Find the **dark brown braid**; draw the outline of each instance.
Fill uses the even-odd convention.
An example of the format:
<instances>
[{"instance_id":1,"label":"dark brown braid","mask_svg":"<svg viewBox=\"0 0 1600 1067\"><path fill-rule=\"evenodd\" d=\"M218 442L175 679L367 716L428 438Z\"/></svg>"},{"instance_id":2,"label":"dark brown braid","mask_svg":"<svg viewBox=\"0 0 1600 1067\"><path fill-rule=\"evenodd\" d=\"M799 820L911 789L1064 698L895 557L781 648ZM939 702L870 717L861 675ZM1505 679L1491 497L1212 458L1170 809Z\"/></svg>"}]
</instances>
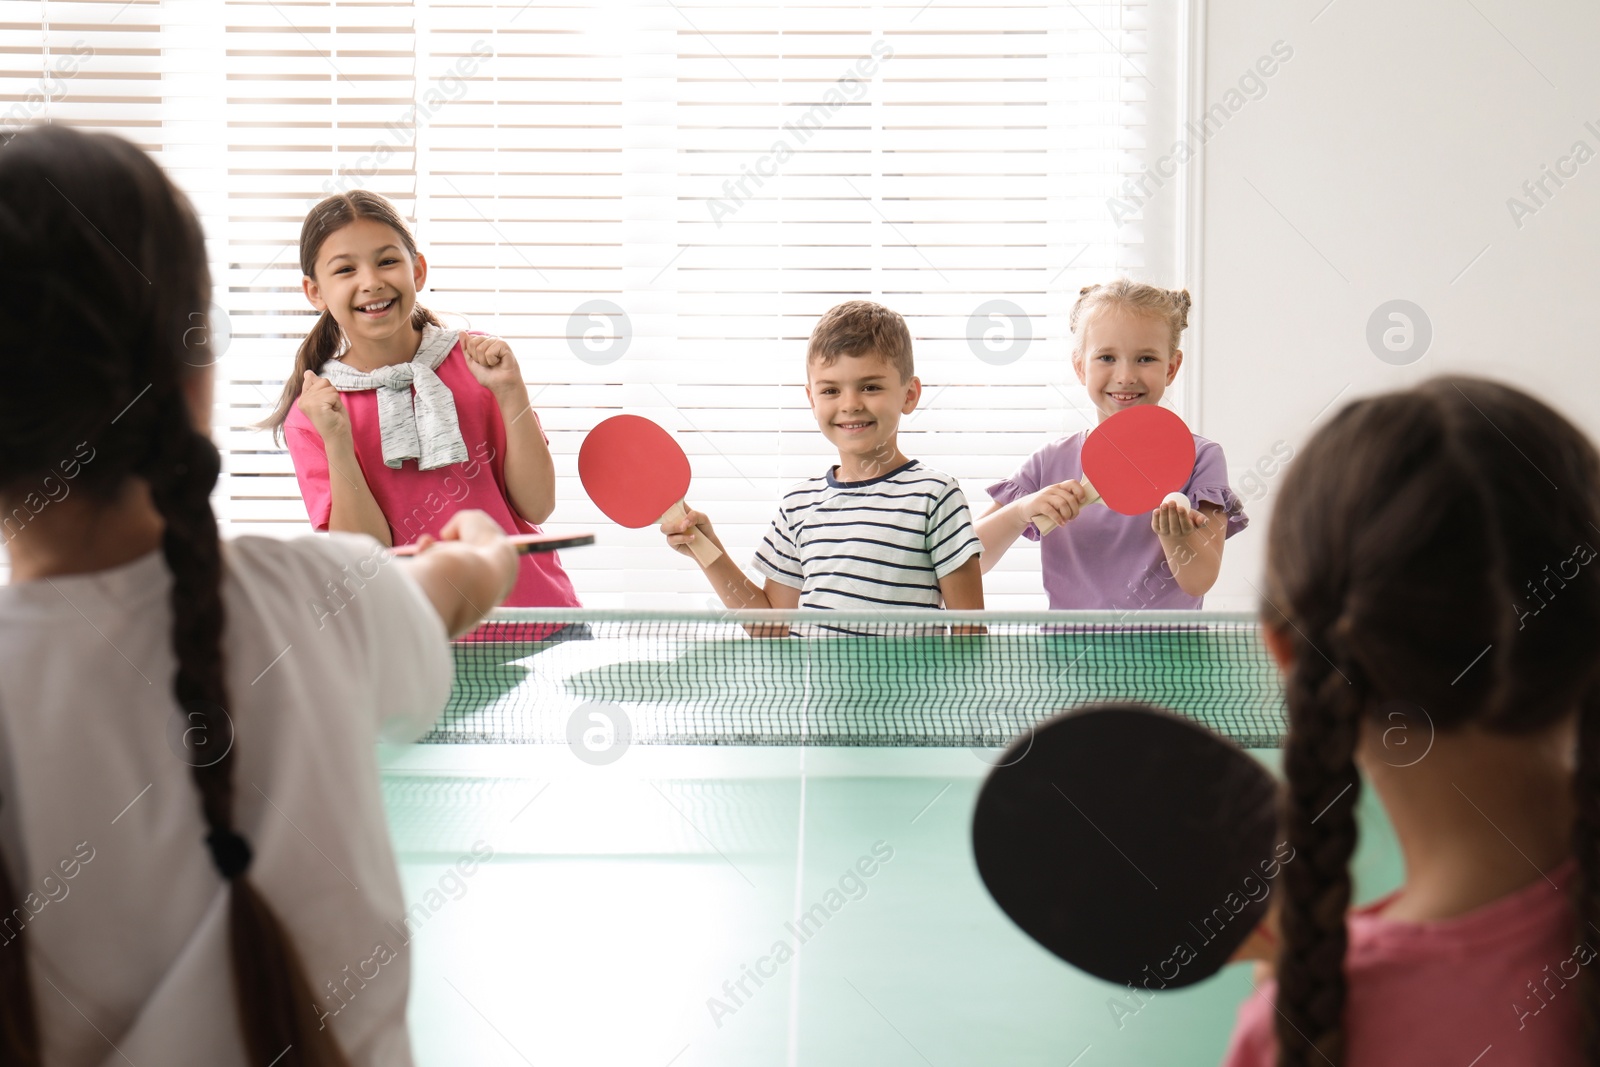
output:
<instances>
[{"instance_id":1,"label":"dark brown braid","mask_svg":"<svg viewBox=\"0 0 1600 1067\"><path fill-rule=\"evenodd\" d=\"M165 525L161 548L172 579L175 713L185 716L188 732L228 750L223 757L188 760L207 827L205 841L220 876L229 882L230 957L236 1006L251 1067L348 1067L330 1031L322 1028L292 939L247 876L251 848L234 823L234 760L224 669L223 560L209 496L220 473L220 456L210 440L192 426L183 386L210 358L185 347L209 303L210 283L201 228L187 202L148 156L121 138L47 125L0 141L0 299L11 336L0 360L0 493L14 500L51 475L79 441L91 444L93 458L76 473L72 491L102 506L120 498L136 476L147 482ZM41 1043L26 956L31 931L25 926L0 952L0 1063L38 1067ZM0 914L17 903L15 874L0 856Z\"/></svg>"},{"instance_id":2,"label":"dark brown braid","mask_svg":"<svg viewBox=\"0 0 1600 1067\"><path fill-rule=\"evenodd\" d=\"M1355 810L1361 787L1354 759L1363 697L1348 666L1343 674L1303 640L1295 644L1296 657L1285 688L1291 717L1308 725L1291 733L1282 756L1289 794L1285 809L1284 835L1295 857L1283 867L1283 891L1288 902L1279 919L1285 950L1278 963L1281 1015L1279 1030L1283 1067L1343 1062L1344 1039L1342 1021L1346 992L1342 967L1347 941L1344 918L1352 896L1348 865L1357 841Z\"/></svg>"},{"instance_id":3,"label":"dark brown braid","mask_svg":"<svg viewBox=\"0 0 1600 1067\"><path fill-rule=\"evenodd\" d=\"M6 1064L13 1064L17 1067L41 1067L41 1058L36 1009L27 963L29 939L24 925L13 940L0 947L0 1051ZM4 863L0 863L0 906L7 909L4 914L10 915L13 908L20 906L21 899L14 889Z\"/></svg>"},{"instance_id":4,"label":"dark brown braid","mask_svg":"<svg viewBox=\"0 0 1600 1067\"><path fill-rule=\"evenodd\" d=\"M1283 825L1295 858L1284 867L1276 1026L1280 1064L1343 1067L1346 1061L1345 913L1352 898L1348 862L1356 842L1355 803L1361 789L1354 756L1363 723L1382 726L1381 710L1396 703L1425 712L1427 727L1446 734L1471 724L1502 735L1539 735L1578 715L1580 754L1574 781L1577 813L1572 836L1580 874L1574 895L1580 939L1600 949L1600 677L1593 649L1600 638L1600 563L1583 546L1600 547L1600 457L1586 437L1561 415L1527 394L1481 378L1435 378L1407 391L1351 402L1311 438L1285 478L1270 531L1262 623L1291 641ZM1585 1063L1600 1067L1600 990L1584 975ZM1542 599L1529 596L1554 567L1561 578Z\"/></svg>"},{"instance_id":5,"label":"dark brown braid","mask_svg":"<svg viewBox=\"0 0 1600 1067\"><path fill-rule=\"evenodd\" d=\"M1600 954L1600 687L1586 693L1580 712L1578 728L1578 758L1575 776L1576 815L1573 830L1573 848L1578 860L1578 876L1574 899L1578 918L1575 944L1585 944ZM1593 1067L1600 1064L1600 977L1595 974L1596 964L1581 968L1577 993L1581 1004L1584 1027L1582 1036L1583 1062Z\"/></svg>"},{"instance_id":6,"label":"dark brown braid","mask_svg":"<svg viewBox=\"0 0 1600 1067\"><path fill-rule=\"evenodd\" d=\"M208 831L207 842L219 874L230 881L230 944L238 1009L254 1067L265 1067L287 1049L279 1063L321 1067L341 1067L347 1062L319 1023L313 995L289 935L249 879L250 848L234 826L233 737L228 717L222 642L226 620L220 590L223 573L221 543L208 498L220 472L220 457L210 438L191 429L181 398L171 397L164 419L161 445L141 471L150 481L153 501L166 522L161 548L172 575L173 639L178 661L173 692L190 728L184 734L204 739L204 748L221 747L221 759L195 753L190 761Z\"/></svg>"}]
</instances>

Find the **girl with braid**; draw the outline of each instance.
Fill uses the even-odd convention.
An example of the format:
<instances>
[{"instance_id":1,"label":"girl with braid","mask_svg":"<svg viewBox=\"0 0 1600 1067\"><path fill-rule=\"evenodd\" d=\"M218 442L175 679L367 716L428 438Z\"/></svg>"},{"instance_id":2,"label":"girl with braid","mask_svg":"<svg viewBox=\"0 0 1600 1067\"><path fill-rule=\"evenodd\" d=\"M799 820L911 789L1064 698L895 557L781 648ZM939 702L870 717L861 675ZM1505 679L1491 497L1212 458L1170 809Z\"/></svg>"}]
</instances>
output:
<instances>
[{"instance_id":1,"label":"girl with braid","mask_svg":"<svg viewBox=\"0 0 1600 1067\"><path fill-rule=\"evenodd\" d=\"M993 504L975 523L983 545L982 568L987 573L1020 535L1039 542L1044 587L1050 609L1198 609L1219 573L1225 540L1248 526L1243 504L1229 486L1224 453L1218 444L1194 434L1196 456L1192 474L1182 490L1192 507L1166 502L1147 516L1123 516L1105 507L1086 508L1081 455L1088 431L1049 442L1025 460L1013 475L988 487ZM1120 277L1108 284L1083 287L1071 313L1073 367L1100 422L1123 410L1145 404L1158 404L1184 362L1178 341L1187 324L1190 296L1187 290L1166 290ZM1033 520L1043 515L1062 527L1042 537Z\"/></svg>"},{"instance_id":2,"label":"girl with braid","mask_svg":"<svg viewBox=\"0 0 1600 1067\"><path fill-rule=\"evenodd\" d=\"M374 741L418 737L442 708L453 680L447 636L465 631L512 588L518 559L493 520L478 512L461 513L416 561L396 562L369 536L220 539L209 501L221 464L208 432L214 374L195 339L211 295L202 230L188 203L147 155L121 139L46 125L0 143L0 298L11 337L0 351L0 513L11 578L0 590L0 1062L17 1067L71 1067L125 1062L183 1067L355 1067L411 1063L405 1020L409 965L388 927L405 907L381 805ZM347 597L333 618L321 605L330 584Z\"/></svg>"},{"instance_id":3,"label":"girl with braid","mask_svg":"<svg viewBox=\"0 0 1600 1067\"><path fill-rule=\"evenodd\" d=\"M1439 378L1410 390L1351 402L1313 436L1282 485L1270 533L1261 622L1270 650L1285 673L1288 711L1282 831L1294 852L1280 879L1275 974L1243 1005L1226 1060L1227 1067L1398 1067L1402 1064L1600 1066L1600 661L1600 458L1587 438L1560 414L1527 394L1480 378ZM1375 787L1398 836L1406 873L1399 891L1352 911L1349 863L1357 840L1356 800L1365 782Z\"/></svg>"},{"instance_id":4,"label":"girl with braid","mask_svg":"<svg viewBox=\"0 0 1600 1067\"><path fill-rule=\"evenodd\" d=\"M304 293L319 315L300 348L274 413L260 425L284 436L314 529L365 532L387 545L405 545L437 533L459 507L481 509L496 518L508 534L536 534L555 506L554 463L516 358L504 340L446 329L419 300L429 268L404 220L386 198L362 189L328 197L313 208L302 225L299 247ZM578 597L555 552L524 555L509 606L580 607Z\"/></svg>"}]
</instances>

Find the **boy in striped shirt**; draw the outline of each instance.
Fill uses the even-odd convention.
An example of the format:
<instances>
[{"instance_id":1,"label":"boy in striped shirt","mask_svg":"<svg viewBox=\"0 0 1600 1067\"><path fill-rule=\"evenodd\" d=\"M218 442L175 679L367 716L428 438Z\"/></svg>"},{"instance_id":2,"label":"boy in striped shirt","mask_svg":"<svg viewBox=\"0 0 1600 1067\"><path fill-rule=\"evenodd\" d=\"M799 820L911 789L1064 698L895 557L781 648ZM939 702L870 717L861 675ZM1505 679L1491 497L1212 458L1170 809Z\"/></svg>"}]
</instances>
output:
<instances>
[{"instance_id":1,"label":"boy in striped shirt","mask_svg":"<svg viewBox=\"0 0 1600 1067\"><path fill-rule=\"evenodd\" d=\"M838 305L825 314L812 332L807 351L807 395L822 434L838 449L838 465L789 489L755 555L754 566L766 579L758 588L725 553L705 570L724 603L731 608L809 608L839 610L942 606L954 610L982 609L981 548L964 495L953 477L904 456L897 444L898 421L916 408L922 388L913 371L911 336L902 316L878 304L859 300ZM685 555L697 525L722 548L704 513L691 512L684 520L660 526L670 545Z\"/></svg>"}]
</instances>

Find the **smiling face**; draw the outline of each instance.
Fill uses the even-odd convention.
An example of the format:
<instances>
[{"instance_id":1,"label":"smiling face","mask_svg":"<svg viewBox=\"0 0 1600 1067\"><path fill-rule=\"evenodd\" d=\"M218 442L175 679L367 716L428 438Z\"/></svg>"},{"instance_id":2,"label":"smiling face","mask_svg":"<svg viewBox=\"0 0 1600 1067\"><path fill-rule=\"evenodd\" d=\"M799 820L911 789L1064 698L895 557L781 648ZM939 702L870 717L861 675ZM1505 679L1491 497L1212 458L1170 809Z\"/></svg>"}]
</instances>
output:
<instances>
[{"instance_id":1,"label":"smiling face","mask_svg":"<svg viewBox=\"0 0 1600 1067\"><path fill-rule=\"evenodd\" d=\"M860 356L842 355L826 366L816 359L808 361L807 395L820 429L839 451L842 466L849 466L857 473L869 472L879 466L884 468L866 476L888 473L889 465L899 454L896 437L900 417L914 410L921 390L918 378L902 379L898 370L875 351Z\"/></svg>"},{"instance_id":2,"label":"smiling face","mask_svg":"<svg viewBox=\"0 0 1600 1067\"><path fill-rule=\"evenodd\" d=\"M1161 318L1133 313L1113 305L1106 307L1092 315L1086 324L1082 356L1074 359L1074 370L1096 408L1101 422L1118 411L1140 404L1157 403L1174 379L1182 361L1182 352L1171 348L1170 327Z\"/></svg>"},{"instance_id":3,"label":"smiling face","mask_svg":"<svg viewBox=\"0 0 1600 1067\"><path fill-rule=\"evenodd\" d=\"M427 270L425 258L408 254L402 236L389 226L369 218L358 218L327 236L317 254L314 277L303 278L304 293L316 309L329 311L355 349L381 349L396 338L415 334L410 325L417 292L425 282Z\"/></svg>"}]
</instances>

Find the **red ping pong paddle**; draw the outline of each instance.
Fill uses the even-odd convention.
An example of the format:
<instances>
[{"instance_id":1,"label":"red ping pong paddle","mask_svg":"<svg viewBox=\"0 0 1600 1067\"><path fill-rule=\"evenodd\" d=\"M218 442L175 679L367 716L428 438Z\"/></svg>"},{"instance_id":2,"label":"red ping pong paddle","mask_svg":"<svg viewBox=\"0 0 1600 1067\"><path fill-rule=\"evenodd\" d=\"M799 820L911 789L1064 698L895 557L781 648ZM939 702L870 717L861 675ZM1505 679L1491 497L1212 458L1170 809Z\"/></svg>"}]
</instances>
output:
<instances>
[{"instance_id":1,"label":"red ping pong paddle","mask_svg":"<svg viewBox=\"0 0 1600 1067\"><path fill-rule=\"evenodd\" d=\"M973 849L979 873L995 902L1021 929L1058 957L1100 979L1148 990L1188 986L1219 971L1259 927L1280 884L1275 880L1295 853L1279 840L1276 782L1264 767L1240 748L1190 720L1147 705L1122 703L1086 706L1053 718L1014 742L981 789L973 817Z\"/></svg>"},{"instance_id":2,"label":"red ping pong paddle","mask_svg":"<svg viewBox=\"0 0 1600 1067\"><path fill-rule=\"evenodd\" d=\"M520 554L547 552L594 544L594 534L554 534L542 533L511 536L507 538ZM416 543L393 548L393 554L399 556L408 556L417 554L419 549Z\"/></svg>"},{"instance_id":3,"label":"red ping pong paddle","mask_svg":"<svg viewBox=\"0 0 1600 1067\"><path fill-rule=\"evenodd\" d=\"M1102 500L1114 511L1128 516L1154 511L1169 494L1182 489L1194 472L1195 450L1193 435L1178 414L1156 404L1142 404L1119 411L1105 420L1088 435L1081 452L1083 476L1079 481L1089 493L1088 505ZM1031 517L1041 536L1050 532L1058 524L1043 516Z\"/></svg>"},{"instance_id":4,"label":"red ping pong paddle","mask_svg":"<svg viewBox=\"0 0 1600 1067\"><path fill-rule=\"evenodd\" d=\"M684 498L692 478L688 459L673 435L652 421L635 415L618 415L602 421L587 434L579 450L578 471L587 494L606 516L624 527L637 528L683 519L688 511ZM699 536L687 546L703 568L723 555L703 529L696 526Z\"/></svg>"}]
</instances>

